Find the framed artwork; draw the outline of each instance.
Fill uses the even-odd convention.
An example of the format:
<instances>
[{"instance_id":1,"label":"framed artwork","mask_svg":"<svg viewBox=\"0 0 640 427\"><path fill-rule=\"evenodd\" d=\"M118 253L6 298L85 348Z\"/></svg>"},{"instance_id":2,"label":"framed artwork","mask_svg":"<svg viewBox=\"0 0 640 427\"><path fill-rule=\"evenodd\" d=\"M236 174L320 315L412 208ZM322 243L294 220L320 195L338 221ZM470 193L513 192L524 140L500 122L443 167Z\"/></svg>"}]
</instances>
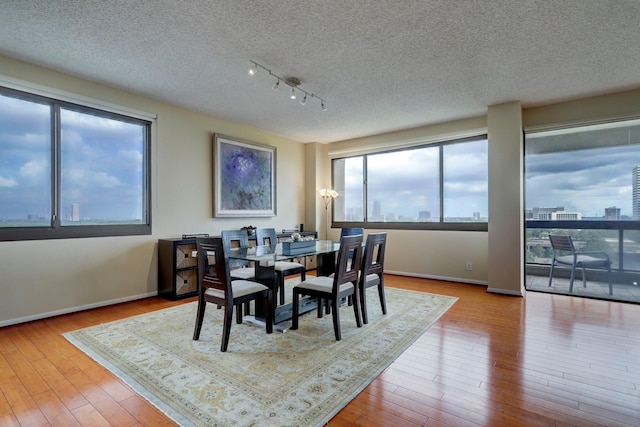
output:
<instances>
[{"instance_id":1,"label":"framed artwork","mask_svg":"<svg viewBox=\"0 0 640 427\"><path fill-rule=\"evenodd\" d=\"M276 148L240 140L215 133L214 138L214 217L268 217L276 215Z\"/></svg>"}]
</instances>

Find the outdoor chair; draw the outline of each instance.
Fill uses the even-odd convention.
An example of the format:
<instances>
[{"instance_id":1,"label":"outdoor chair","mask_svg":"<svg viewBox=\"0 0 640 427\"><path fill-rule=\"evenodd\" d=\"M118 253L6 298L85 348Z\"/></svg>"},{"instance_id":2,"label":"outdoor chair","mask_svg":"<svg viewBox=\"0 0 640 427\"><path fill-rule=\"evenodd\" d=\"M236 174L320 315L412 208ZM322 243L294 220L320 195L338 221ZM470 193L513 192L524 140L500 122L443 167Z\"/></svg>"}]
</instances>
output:
<instances>
[{"instance_id":1,"label":"outdoor chair","mask_svg":"<svg viewBox=\"0 0 640 427\"><path fill-rule=\"evenodd\" d=\"M609 295L612 295L612 286L611 263L608 254L602 251L577 251L571 237L562 235L549 235L549 239L553 250L553 259L552 259L548 286L552 285L553 274L556 264L563 265L567 265L571 267L569 292L572 293L576 267L582 269L583 288L586 287L586 268L601 269L605 269L608 271L609 287Z\"/></svg>"}]
</instances>

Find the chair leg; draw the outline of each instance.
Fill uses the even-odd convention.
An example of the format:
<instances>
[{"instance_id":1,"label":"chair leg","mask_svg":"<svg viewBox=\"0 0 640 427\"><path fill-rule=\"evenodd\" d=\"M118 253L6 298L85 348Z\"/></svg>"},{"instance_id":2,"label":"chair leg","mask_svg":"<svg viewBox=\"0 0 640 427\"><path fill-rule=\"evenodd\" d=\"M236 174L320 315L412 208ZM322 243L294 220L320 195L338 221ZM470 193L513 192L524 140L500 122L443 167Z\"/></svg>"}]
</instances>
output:
<instances>
[{"instance_id":1,"label":"chair leg","mask_svg":"<svg viewBox=\"0 0 640 427\"><path fill-rule=\"evenodd\" d=\"M264 302L267 308L265 317L266 329L266 333L270 335L273 331L274 315L274 310L272 309L274 306L274 301L273 294L270 290Z\"/></svg>"},{"instance_id":2,"label":"chair leg","mask_svg":"<svg viewBox=\"0 0 640 427\"><path fill-rule=\"evenodd\" d=\"M575 264L573 265L572 266L570 278L570 284L569 293L571 293L573 288L574 279L575 273Z\"/></svg>"},{"instance_id":3,"label":"chair leg","mask_svg":"<svg viewBox=\"0 0 640 427\"><path fill-rule=\"evenodd\" d=\"M611 295L613 294L612 291L613 290L612 285L612 281L611 266L609 266L608 269L609 287L609 295Z\"/></svg>"},{"instance_id":4,"label":"chair leg","mask_svg":"<svg viewBox=\"0 0 640 427\"><path fill-rule=\"evenodd\" d=\"M276 286L279 290L280 295L279 296L280 305L284 305L285 303L285 281L284 274L280 272L276 272L276 278L277 282Z\"/></svg>"},{"instance_id":5,"label":"chair leg","mask_svg":"<svg viewBox=\"0 0 640 427\"><path fill-rule=\"evenodd\" d=\"M356 322L358 328L362 327L362 324L360 316L359 297L359 290L357 284L354 284L354 292L352 300L353 300L353 305Z\"/></svg>"},{"instance_id":6,"label":"chair leg","mask_svg":"<svg viewBox=\"0 0 640 427\"><path fill-rule=\"evenodd\" d=\"M299 294L295 288L294 288L293 292L292 311L292 324L291 329L293 330L297 330L298 328L299 302Z\"/></svg>"},{"instance_id":7,"label":"chair leg","mask_svg":"<svg viewBox=\"0 0 640 427\"><path fill-rule=\"evenodd\" d=\"M235 306L236 310L236 323L238 324L242 324L243 319L243 315L242 304L239 304Z\"/></svg>"},{"instance_id":8,"label":"chair leg","mask_svg":"<svg viewBox=\"0 0 640 427\"><path fill-rule=\"evenodd\" d=\"M383 277L380 277L380 282L378 286L379 300L380 298L381 307L383 315L387 315L386 305L386 301L384 289L384 281Z\"/></svg>"},{"instance_id":9,"label":"chair leg","mask_svg":"<svg viewBox=\"0 0 640 427\"><path fill-rule=\"evenodd\" d=\"M233 315L233 306L226 306L223 323L223 329L221 345L221 352L226 352L228 346L231 326Z\"/></svg>"},{"instance_id":10,"label":"chair leg","mask_svg":"<svg viewBox=\"0 0 640 427\"><path fill-rule=\"evenodd\" d=\"M317 318L322 318L323 316L323 312L325 301L320 297L318 297L317 304Z\"/></svg>"},{"instance_id":11,"label":"chair leg","mask_svg":"<svg viewBox=\"0 0 640 427\"><path fill-rule=\"evenodd\" d=\"M332 299L331 303L333 311L332 316L333 318L334 330L336 341L340 341L341 339L340 319L339 312L339 301L337 298L333 300Z\"/></svg>"},{"instance_id":12,"label":"chair leg","mask_svg":"<svg viewBox=\"0 0 640 427\"><path fill-rule=\"evenodd\" d=\"M583 287L584 288L586 288L586 270L584 266L582 268Z\"/></svg>"},{"instance_id":13,"label":"chair leg","mask_svg":"<svg viewBox=\"0 0 640 427\"><path fill-rule=\"evenodd\" d=\"M362 286L360 289L360 302L362 314L362 320L364 324L368 324L368 319L366 301L366 286Z\"/></svg>"},{"instance_id":14,"label":"chair leg","mask_svg":"<svg viewBox=\"0 0 640 427\"><path fill-rule=\"evenodd\" d=\"M199 297L197 310L196 323L193 336L193 340L199 340L202 325L206 307L206 302L202 293Z\"/></svg>"},{"instance_id":15,"label":"chair leg","mask_svg":"<svg viewBox=\"0 0 640 427\"><path fill-rule=\"evenodd\" d=\"M554 269L555 263L555 258L552 262L550 271L549 280L548 286L551 287L552 283Z\"/></svg>"}]
</instances>

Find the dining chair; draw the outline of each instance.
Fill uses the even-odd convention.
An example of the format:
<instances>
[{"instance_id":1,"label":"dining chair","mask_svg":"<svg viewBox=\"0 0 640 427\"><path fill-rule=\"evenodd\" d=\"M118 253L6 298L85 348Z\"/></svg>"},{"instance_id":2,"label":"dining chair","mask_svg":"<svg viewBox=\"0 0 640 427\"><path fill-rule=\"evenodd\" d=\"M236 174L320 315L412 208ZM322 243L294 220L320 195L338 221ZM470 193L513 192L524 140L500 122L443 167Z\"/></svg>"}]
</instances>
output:
<instances>
[{"instance_id":1,"label":"dining chair","mask_svg":"<svg viewBox=\"0 0 640 427\"><path fill-rule=\"evenodd\" d=\"M221 236L226 253L228 253L234 248L244 248L249 247L249 241L247 229L241 229L237 230L221 230ZM255 277L255 270L251 266L249 262L241 260L229 260L230 272L231 278L236 278L248 280L253 280Z\"/></svg>"},{"instance_id":2,"label":"dining chair","mask_svg":"<svg viewBox=\"0 0 640 427\"><path fill-rule=\"evenodd\" d=\"M339 314L340 300L353 295L353 305L357 328L362 326L360 318L358 280L362 250L363 235L354 235L341 237L336 268L336 272L333 277L319 276L313 276L293 287L292 329L297 330L299 325L299 299L303 295L318 299L318 317L322 317L321 301L325 300L330 301L335 337L337 341L341 340L340 316ZM348 263L349 252L353 252L353 261Z\"/></svg>"},{"instance_id":3,"label":"dining chair","mask_svg":"<svg viewBox=\"0 0 640 427\"><path fill-rule=\"evenodd\" d=\"M300 263L289 261L276 261L274 267L276 279L275 289L279 290L280 295L279 300L282 306L285 302L285 277L293 275L300 274L302 282L306 279L306 266ZM257 245L274 245L278 243L276 231L274 228L258 228L256 231L256 235Z\"/></svg>"},{"instance_id":4,"label":"dining chair","mask_svg":"<svg viewBox=\"0 0 640 427\"><path fill-rule=\"evenodd\" d=\"M272 292L265 286L259 283L242 279L232 280L229 268L229 261L225 254L224 244L221 238L217 237L197 238L196 243L198 258L198 305L193 340L199 340L207 303L216 304L224 309L223 328L221 343L221 352L227 352L234 307L236 307L236 323L242 324L242 304L262 298L269 308L273 306ZM267 333L272 333L273 329L272 309L267 309L265 322Z\"/></svg>"},{"instance_id":5,"label":"dining chair","mask_svg":"<svg viewBox=\"0 0 640 427\"><path fill-rule=\"evenodd\" d=\"M366 299L366 288L377 286L380 303L383 315L387 314L384 287L384 260L387 236L387 232L380 232L378 233L369 233L366 240L363 257L360 277L358 283L361 302L361 307L363 323L367 325L368 321Z\"/></svg>"},{"instance_id":6,"label":"dining chair","mask_svg":"<svg viewBox=\"0 0 640 427\"><path fill-rule=\"evenodd\" d=\"M553 252L548 286L552 285L553 274L555 265L558 264L571 266L569 293L572 293L576 267L582 269L583 288L586 288L586 268L607 269L609 282L609 295L612 295L612 289L611 261L607 253L602 251L577 251L571 236L559 235L551 235L550 233L549 238Z\"/></svg>"}]
</instances>

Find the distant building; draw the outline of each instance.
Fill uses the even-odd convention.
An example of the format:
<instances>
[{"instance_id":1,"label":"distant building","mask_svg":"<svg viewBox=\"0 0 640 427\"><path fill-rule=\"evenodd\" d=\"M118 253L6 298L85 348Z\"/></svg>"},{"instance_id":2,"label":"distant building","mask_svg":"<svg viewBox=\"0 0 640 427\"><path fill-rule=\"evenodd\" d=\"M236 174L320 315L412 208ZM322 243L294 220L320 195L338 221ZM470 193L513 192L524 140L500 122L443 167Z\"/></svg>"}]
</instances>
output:
<instances>
[{"instance_id":1,"label":"distant building","mask_svg":"<svg viewBox=\"0 0 640 427\"><path fill-rule=\"evenodd\" d=\"M418 216L418 221L421 222L425 222L430 220L431 219L431 215L430 211L419 211Z\"/></svg>"},{"instance_id":2,"label":"distant building","mask_svg":"<svg viewBox=\"0 0 640 427\"><path fill-rule=\"evenodd\" d=\"M620 208L616 208L614 205L613 207L605 208L605 215L604 215L606 220L619 220L621 219Z\"/></svg>"},{"instance_id":3,"label":"distant building","mask_svg":"<svg viewBox=\"0 0 640 427\"><path fill-rule=\"evenodd\" d=\"M71 220L72 222L76 222L80 221L80 213L79 211L80 207L78 203L73 203L72 206L72 211Z\"/></svg>"},{"instance_id":4,"label":"distant building","mask_svg":"<svg viewBox=\"0 0 640 427\"><path fill-rule=\"evenodd\" d=\"M555 221L570 220L582 220L582 212L569 212L564 210L564 207L560 206L560 207L547 208L545 207L535 207L531 209L526 210L525 215L527 220L534 220L547 221L551 220Z\"/></svg>"}]
</instances>

